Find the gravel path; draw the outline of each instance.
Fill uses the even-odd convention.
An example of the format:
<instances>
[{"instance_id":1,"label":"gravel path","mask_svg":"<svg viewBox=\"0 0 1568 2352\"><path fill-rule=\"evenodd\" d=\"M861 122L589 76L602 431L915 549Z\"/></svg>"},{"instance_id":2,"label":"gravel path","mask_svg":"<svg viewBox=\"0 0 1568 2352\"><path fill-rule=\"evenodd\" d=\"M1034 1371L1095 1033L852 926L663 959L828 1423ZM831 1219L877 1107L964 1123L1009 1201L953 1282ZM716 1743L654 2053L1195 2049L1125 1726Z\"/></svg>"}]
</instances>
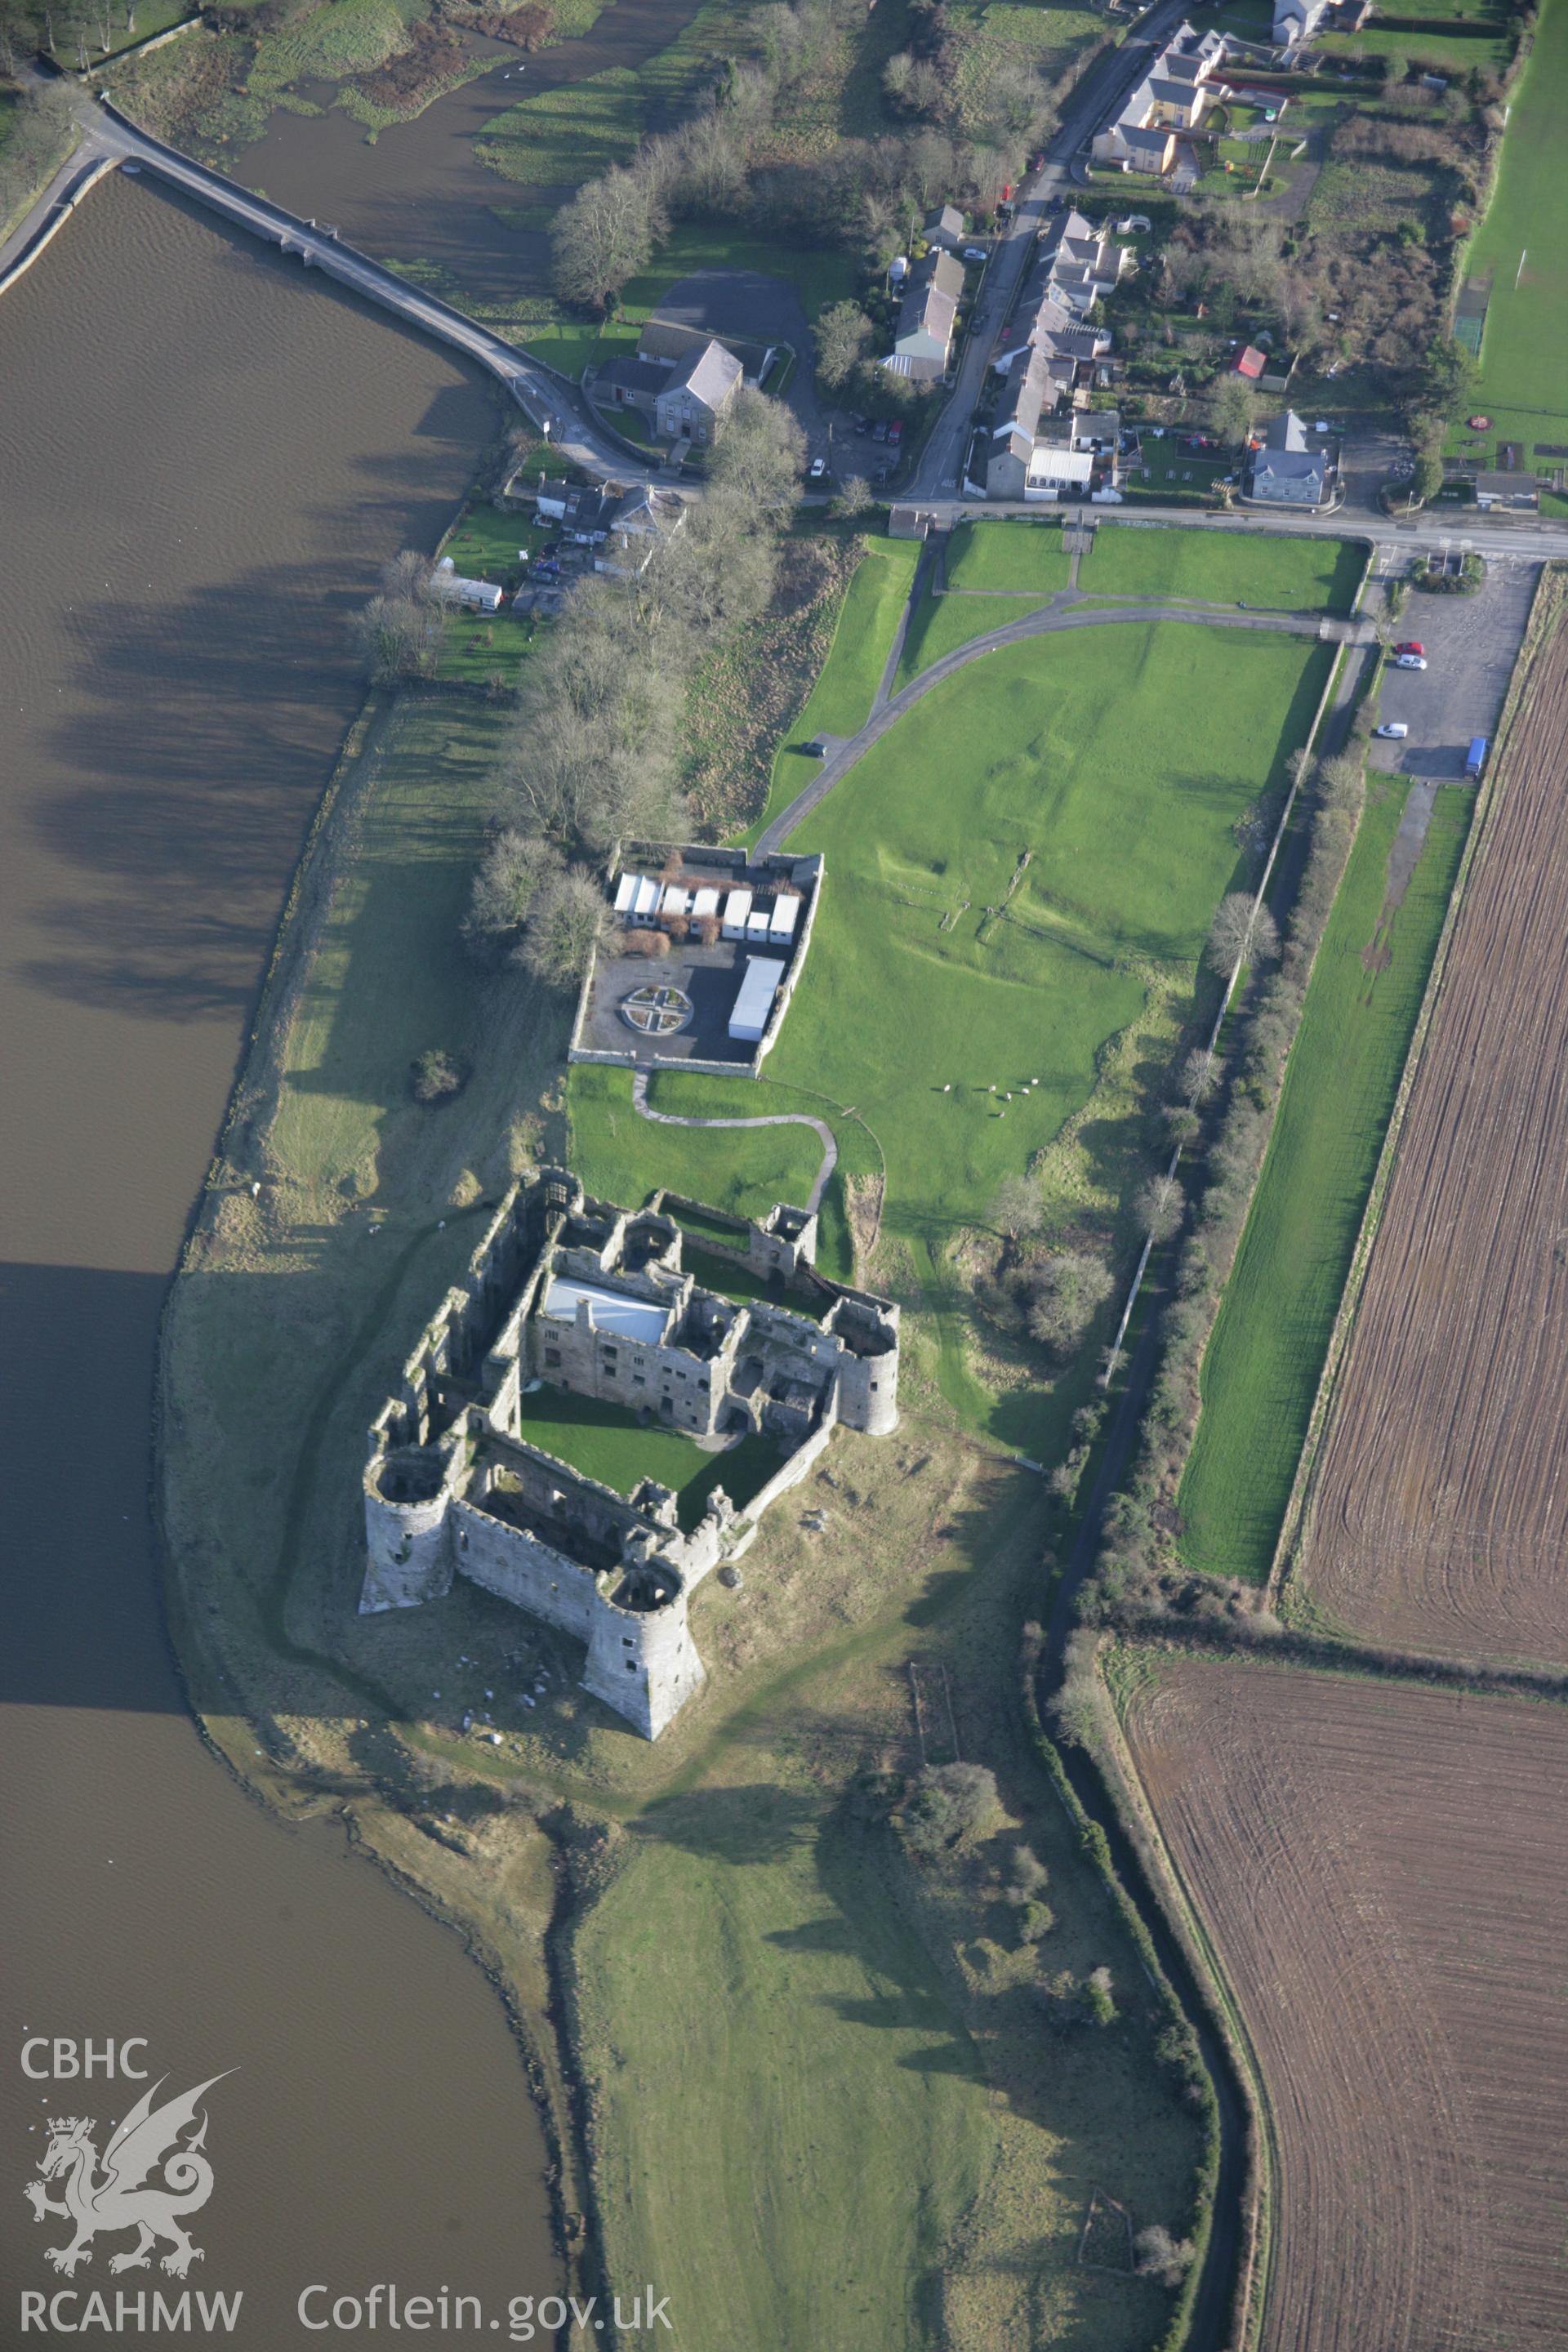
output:
<instances>
[{"instance_id":1,"label":"gravel path","mask_svg":"<svg viewBox=\"0 0 1568 2352\"><path fill-rule=\"evenodd\" d=\"M645 1070L634 1074L632 1093L634 1108L640 1116L653 1122L685 1128L726 1129L752 1129L788 1124L803 1125L814 1130L823 1146L823 1160L805 1203L808 1212L817 1212L837 1160L837 1139L826 1122L807 1114L778 1114L743 1118L683 1117L658 1112L648 1106L647 1099L648 1075Z\"/></svg>"}]
</instances>

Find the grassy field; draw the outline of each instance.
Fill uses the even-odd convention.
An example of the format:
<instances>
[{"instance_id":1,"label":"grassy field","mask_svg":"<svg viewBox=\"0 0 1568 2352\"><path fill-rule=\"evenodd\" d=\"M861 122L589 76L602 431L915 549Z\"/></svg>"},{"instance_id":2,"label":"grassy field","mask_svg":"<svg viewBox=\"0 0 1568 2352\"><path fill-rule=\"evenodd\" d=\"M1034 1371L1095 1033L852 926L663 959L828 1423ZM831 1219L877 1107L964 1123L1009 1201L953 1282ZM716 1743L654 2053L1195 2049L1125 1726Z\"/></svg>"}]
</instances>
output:
<instances>
[{"instance_id":1,"label":"grassy field","mask_svg":"<svg viewBox=\"0 0 1568 2352\"><path fill-rule=\"evenodd\" d=\"M479 160L508 180L525 185L573 189L629 158L644 131L644 111L638 76L630 69L614 67L578 83L525 98L486 122L474 142Z\"/></svg>"},{"instance_id":2,"label":"grassy field","mask_svg":"<svg viewBox=\"0 0 1568 2352\"><path fill-rule=\"evenodd\" d=\"M1145 596L1289 610L1350 612L1364 564L1364 550L1351 541L1230 533L1207 530L1122 527L1112 523L1098 529L1092 553L1080 561L1079 585L1085 593L1097 595Z\"/></svg>"},{"instance_id":3,"label":"grassy field","mask_svg":"<svg viewBox=\"0 0 1568 2352\"><path fill-rule=\"evenodd\" d=\"M1563 173L1561 123L1568 78L1568 0L1546 0L1536 30L1534 49L1513 98L1494 198L1464 260L1466 275L1495 271L1481 348L1481 380L1475 407L1492 420L1489 441L1509 438L1523 442L1528 461L1537 443L1568 444L1568 180Z\"/></svg>"},{"instance_id":4,"label":"grassy field","mask_svg":"<svg viewBox=\"0 0 1568 2352\"><path fill-rule=\"evenodd\" d=\"M1396 912L1386 909L1390 854L1411 787L1390 779L1373 786L1313 973L1268 1155L1201 1372L1203 1409L1179 1494L1182 1556L1194 1567L1261 1580L1268 1572L1355 1242L1468 824L1469 795L1455 789L1437 793L1428 835Z\"/></svg>"},{"instance_id":5,"label":"grassy field","mask_svg":"<svg viewBox=\"0 0 1568 2352\"><path fill-rule=\"evenodd\" d=\"M1100 523L1092 552L1079 559L1078 588L1084 595L1236 604L1268 609L1350 611L1361 576L1363 552L1350 541L1316 541L1161 527L1139 528ZM956 597L925 593L911 620L897 677L900 688L950 652L1037 608L1068 584L1070 559L1060 550L1058 527L996 521L964 525L955 533L947 568L948 586L972 592Z\"/></svg>"},{"instance_id":6,"label":"grassy field","mask_svg":"<svg viewBox=\"0 0 1568 2352\"><path fill-rule=\"evenodd\" d=\"M110 26L110 40L106 49L100 37L100 26L96 23L89 37L87 53L89 66L94 66L192 17L196 13L186 0L141 0L135 10L134 29L126 27L124 8L119 9ZM68 70L76 70L77 56L73 40L62 35L57 47L51 53L58 63Z\"/></svg>"},{"instance_id":7,"label":"grassy field","mask_svg":"<svg viewBox=\"0 0 1568 2352\"><path fill-rule=\"evenodd\" d=\"M780 1469L783 1457L773 1439L751 1436L721 1452L706 1451L680 1433L655 1425L643 1427L623 1407L546 1387L521 1397L521 1437L625 1496L644 1477L654 1478L678 1494L680 1525L690 1529L700 1520L707 1494L721 1484L739 1509Z\"/></svg>"},{"instance_id":8,"label":"grassy field","mask_svg":"<svg viewBox=\"0 0 1568 2352\"><path fill-rule=\"evenodd\" d=\"M947 552L946 577L950 588L990 592L1036 592L1045 596L1068 585L1071 558L1063 551L1060 523L1001 522L963 524L952 533Z\"/></svg>"},{"instance_id":9,"label":"grassy field","mask_svg":"<svg viewBox=\"0 0 1568 2352\"><path fill-rule=\"evenodd\" d=\"M1033 1165L1042 1172L1058 1227L1083 1216L1125 1233L1126 1200L1142 1169L1139 1073L1173 1050L1174 1027L1190 1015L1195 957L1214 905L1241 869L1231 829L1301 739L1327 671L1328 650L1297 640L1146 625L1012 647L942 685L883 741L793 837L792 845L826 852L829 880L807 970L761 1087L730 1089L764 1109L782 1081L857 1107L886 1160L883 1253L900 1259L917 1301L963 1318L964 1285L950 1284L946 1255L963 1227L984 1223L1001 1177ZM940 1341L943 1392L968 1424L1016 1442L1044 1444L1063 1404L1039 1381L998 1394L966 1370L961 1334L944 1324ZM661 1081L665 1107L684 1107L687 1081Z\"/></svg>"},{"instance_id":10,"label":"grassy field","mask_svg":"<svg viewBox=\"0 0 1568 2352\"><path fill-rule=\"evenodd\" d=\"M842 608L828 658L805 705L789 729L776 756L767 803L748 837L752 838L810 782L821 764L802 747L820 732L852 736L866 723L913 575L920 549L914 542L874 541L856 571Z\"/></svg>"},{"instance_id":11,"label":"grassy field","mask_svg":"<svg viewBox=\"0 0 1568 2352\"><path fill-rule=\"evenodd\" d=\"M999 2344L1062 2343L1084 2352L1147 2352L1170 2303L1141 2280L1099 2278L1074 2259L1092 2182L1145 2219L1167 2218L1181 2193L1182 2120L1138 2064L1150 2031L1148 2001L1053 1794L1024 1751L1005 1678L1033 1566L1027 1499L953 1471L918 1423L908 1445L834 1455L859 1503L815 1485L857 1557L854 1576L816 1587L817 1624L883 1591L894 1616L834 1635L753 1698L728 1732L611 1843L609 1882L573 1930L574 2004L593 2105L601 2206L612 2275L660 2278L684 2352L798 2346L895 2352L993 2352ZM910 1647L946 1664L966 1747L997 1769L1010 1818L972 1850L913 1872L886 1828L844 1793L844 1774L868 1757L899 1770L916 1760L903 1662ZM1081 1972L1109 1963L1125 2021L1105 2035L1042 2030L1027 1990L1038 1968ZM788 1549L746 1560L746 1592L738 1601L715 1591L700 1638L721 1651L775 1586L789 1608L785 1559L812 1579L811 1536L785 1528L782 1511L762 1539ZM994 1877L1021 1837L1047 1865L1058 1923L1037 1958L1020 1947ZM959 1554L946 1570L941 1526Z\"/></svg>"}]
</instances>

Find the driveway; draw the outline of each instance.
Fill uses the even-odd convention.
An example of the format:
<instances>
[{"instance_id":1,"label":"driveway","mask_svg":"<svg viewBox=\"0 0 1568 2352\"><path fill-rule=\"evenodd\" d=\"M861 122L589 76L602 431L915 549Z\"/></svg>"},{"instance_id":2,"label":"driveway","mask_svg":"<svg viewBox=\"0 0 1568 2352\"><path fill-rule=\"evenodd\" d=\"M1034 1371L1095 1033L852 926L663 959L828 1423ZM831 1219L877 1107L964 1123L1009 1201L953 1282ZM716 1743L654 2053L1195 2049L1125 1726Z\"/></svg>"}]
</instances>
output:
<instances>
[{"instance_id":1,"label":"driveway","mask_svg":"<svg viewBox=\"0 0 1568 2352\"><path fill-rule=\"evenodd\" d=\"M1521 556L1489 558L1484 586L1474 597L1409 594L1398 625L1400 636L1423 643L1430 667L1425 673L1384 670L1379 705L1379 720L1405 721L1412 730L1405 740L1373 740L1371 763L1378 768L1439 781L1462 780L1469 741L1478 734L1492 739L1525 626L1537 574L1537 563Z\"/></svg>"}]
</instances>

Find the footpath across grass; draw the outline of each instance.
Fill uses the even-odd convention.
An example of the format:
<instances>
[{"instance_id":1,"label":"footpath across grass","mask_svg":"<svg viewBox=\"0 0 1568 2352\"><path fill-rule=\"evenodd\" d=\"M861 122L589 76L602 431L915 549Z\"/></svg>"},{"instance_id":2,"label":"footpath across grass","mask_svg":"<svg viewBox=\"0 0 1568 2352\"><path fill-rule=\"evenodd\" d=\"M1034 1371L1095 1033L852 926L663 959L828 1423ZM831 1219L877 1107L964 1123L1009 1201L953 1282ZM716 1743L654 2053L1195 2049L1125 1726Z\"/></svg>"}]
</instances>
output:
<instances>
[{"instance_id":1,"label":"footpath across grass","mask_svg":"<svg viewBox=\"0 0 1568 2352\"><path fill-rule=\"evenodd\" d=\"M1455 788L1438 790L1426 838L1397 908L1387 909L1391 851L1413 786L1375 780L1315 967L1261 1176L1201 1370L1202 1413L1179 1493L1182 1556L1194 1568L1260 1581L1268 1574L1329 1343L1468 828L1471 798Z\"/></svg>"},{"instance_id":2,"label":"footpath across grass","mask_svg":"<svg viewBox=\"0 0 1568 2352\"><path fill-rule=\"evenodd\" d=\"M1181 601L1277 610L1350 612L1363 571L1364 552L1352 541L1296 539L1164 526L1140 527L1101 521L1090 553L1080 558L1077 588L1084 596ZM1069 583L1070 560L1062 551L1059 526L995 520L966 524L954 532L946 569L947 587L970 592L960 595L924 593L912 618L896 682L902 688L949 653L1043 606Z\"/></svg>"},{"instance_id":3,"label":"footpath across grass","mask_svg":"<svg viewBox=\"0 0 1568 2352\"><path fill-rule=\"evenodd\" d=\"M803 709L787 730L775 759L767 803L748 837L752 840L819 772L820 761L802 747L822 732L851 736L866 723L911 583L920 551L915 542L874 540L855 572L842 607L828 657Z\"/></svg>"}]
</instances>

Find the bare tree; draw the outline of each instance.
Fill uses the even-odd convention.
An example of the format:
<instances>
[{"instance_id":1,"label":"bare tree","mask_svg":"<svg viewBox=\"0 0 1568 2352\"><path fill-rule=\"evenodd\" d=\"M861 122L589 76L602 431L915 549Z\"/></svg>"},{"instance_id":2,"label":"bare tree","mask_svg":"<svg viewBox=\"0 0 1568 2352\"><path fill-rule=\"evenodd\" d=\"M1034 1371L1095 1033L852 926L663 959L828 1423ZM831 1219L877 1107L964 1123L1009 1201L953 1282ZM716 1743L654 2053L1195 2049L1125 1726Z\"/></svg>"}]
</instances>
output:
<instances>
[{"instance_id":1,"label":"bare tree","mask_svg":"<svg viewBox=\"0 0 1568 2352\"><path fill-rule=\"evenodd\" d=\"M1134 1203L1134 1214L1140 1226L1149 1238L1157 1244L1172 1238L1181 1223L1184 1204L1181 1188L1170 1174L1163 1172L1149 1180L1141 1190Z\"/></svg>"},{"instance_id":2,"label":"bare tree","mask_svg":"<svg viewBox=\"0 0 1568 2352\"><path fill-rule=\"evenodd\" d=\"M835 391L846 382L866 351L872 335L871 322L855 303L842 300L825 310L813 331L816 351L816 373L820 381Z\"/></svg>"},{"instance_id":3,"label":"bare tree","mask_svg":"<svg viewBox=\"0 0 1568 2352\"><path fill-rule=\"evenodd\" d=\"M601 947L607 942L613 925L600 881L586 869L577 868L548 883L534 899L521 941L512 954L533 976L548 986L564 989L577 984Z\"/></svg>"},{"instance_id":4,"label":"bare tree","mask_svg":"<svg viewBox=\"0 0 1568 2352\"><path fill-rule=\"evenodd\" d=\"M992 1201L991 1216L997 1230L1015 1242L1041 1231L1047 1217L1043 1192L1037 1180L1023 1174L1010 1174L1002 1180Z\"/></svg>"},{"instance_id":5,"label":"bare tree","mask_svg":"<svg viewBox=\"0 0 1568 2352\"><path fill-rule=\"evenodd\" d=\"M844 479L833 505L834 513L842 520L852 520L869 511L875 503L872 488L864 477L851 474Z\"/></svg>"},{"instance_id":6,"label":"bare tree","mask_svg":"<svg viewBox=\"0 0 1568 2352\"><path fill-rule=\"evenodd\" d=\"M388 598L416 603L437 603L434 582L434 568L431 559L417 551L405 548L384 562L381 572L383 592Z\"/></svg>"},{"instance_id":7,"label":"bare tree","mask_svg":"<svg viewBox=\"0 0 1568 2352\"><path fill-rule=\"evenodd\" d=\"M489 845L476 874L462 928L465 940L478 951L489 954L514 943L541 889L559 877L563 869L563 856L554 844L537 835L527 835L510 827L503 829Z\"/></svg>"},{"instance_id":8,"label":"bare tree","mask_svg":"<svg viewBox=\"0 0 1568 2352\"><path fill-rule=\"evenodd\" d=\"M377 595L353 619L352 626L357 647L373 683L387 683L401 678L430 676L437 666L442 634L442 617L438 610L405 598Z\"/></svg>"},{"instance_id":9,"label":"bare tree","mask_svg":"<svg viewBox=\"0 0 1568 2352\"><path fill-rule=\"evenodd\" d=\"M1069 1250L1055 1254L1031 1273L1028 1328L1033 1338L1062 1355L1069 1354L1080 1339L1097 1310L1110 1296L1114 1284L1110 1269L1102 1257L1086 1250Z\"/></svg>"},{"instance_id":10,"label":"bare tree","mask_svg":"<svg viewBox=\"0 0 1568 2352\"><path fill-rule=\"evenodd\" d=\"M615 165L600 178L587 183L556 217L551 231L552 275L556 291L567 300L603 306L649 261L657 241L668 231L668 216L651 175Z\"/></svg>"},{"instance_id":11,"label":"bare tree","mask_svg":"<svg viewBox=\"0 0 1568 2352\"><path fill-rule=\"evenodd\" d=\"M805 462L805 436L798 422L788 406L757 391L743 387L733 401L713 453L710 478L715 488L733 494L743 511L755 515L775 511L794 499Z\"/></svg>"},{"instance_id":12,"label":"bare tree","mask_svg":"<svg viewBox=\"0 0 1568 2352\"><path fill-rule=\"evenodd\" d=\"M1273 961L1279 954L1279 930L1269 908L1245 892L1233 892L1222 899L1210 928L1204 956L1211 970L1226 980L1240 962L1265 963Z\"/></svg>"}]
</instances>

